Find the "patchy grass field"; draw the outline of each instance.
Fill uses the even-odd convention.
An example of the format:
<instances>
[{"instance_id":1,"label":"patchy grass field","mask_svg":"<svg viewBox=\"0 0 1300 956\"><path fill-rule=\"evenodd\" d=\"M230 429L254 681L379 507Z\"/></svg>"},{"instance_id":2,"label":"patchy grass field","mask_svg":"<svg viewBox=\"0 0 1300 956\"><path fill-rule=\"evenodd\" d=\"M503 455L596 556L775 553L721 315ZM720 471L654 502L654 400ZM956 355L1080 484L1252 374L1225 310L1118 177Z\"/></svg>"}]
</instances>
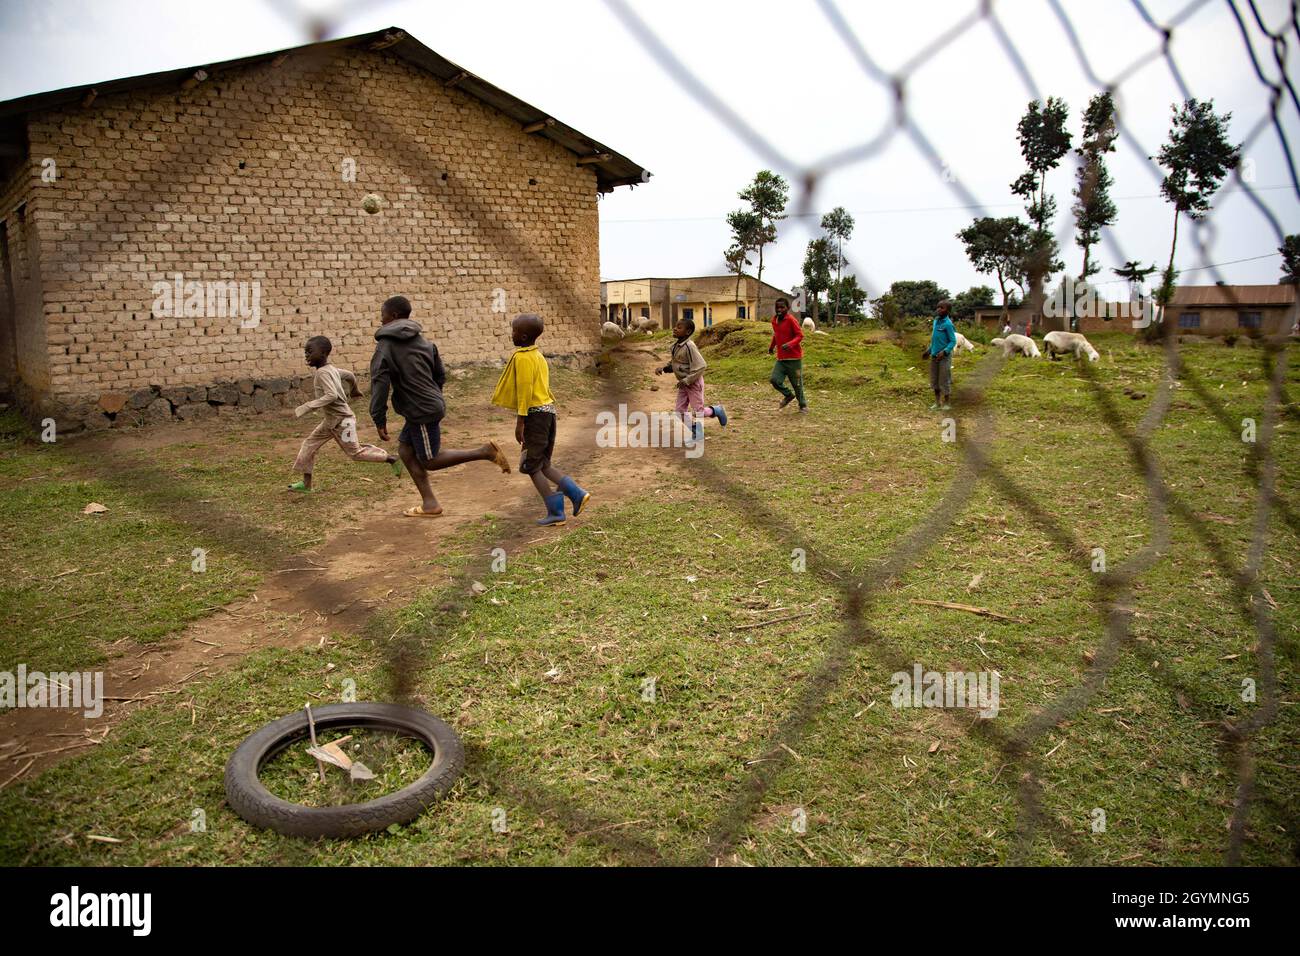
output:
<instances>
[{"instance_id":1,"label":"patchy grass field","mask_svg":"<svg viewBox=\"0 0 1300 956\"><path fill-rule=\"evenodd\" d=\"M6 571L0 583L0 671L12 670L19 661L38 662L46 672L94 665L113 651L153 643L232 600L249 595L275 563L322 542L331 527L358 515L410 481L383 466L349 463L332 443L318 457L317 491L310 497L285 495L298 445L318 419L285 416L214 421L197 428L152 430L44 443L13 410L0 418L0 567ZM449 384L449 394L462 403L484 401L495 381L495 370L477 369ZM570 395L593 392L589 377L558 368L555 373ZM354 402L364 440L372 440L365 398ZM203 573L194 573L195 549L204 550ZM93 501L108 511L87 516L82 510ZM390 424L396 437L400 417Z\"/></svg>"},{"instance_id":2,"label":"patchy grass field","mask_svg":"<svg viewBox=\"0 0 1300 956\"><path fill-rule=\"evenodd\" d=\"M1129 639L1108 649L1097 604L1096 548L1114 570L1152 540L1147 487L1123 440L1103 423L1087 377L1071 362L1011 360L995 375L985 397L997 431L988 453L1004 481L972 476L929 404L918 339L901 346L852 328L810 339L805 368L811 415L775 414L765 327L751 326L708 349L707 397L725 402L734 422L724 433L709 422L707 453L694 462L671 450L613 450L609 454L661 456L664 476L640 500L578 520L554 541L514 550L496 573L485 562L503 527L489 520L462 532L448 587L425 592L354 633L307 651L264 651L193 689L193 699L137 712L92 752L0 791L0 861L35 864L355 864L731 862L753 864L1212 864L1224 861L1238 781L1237 753L1224 741L1224 722L1251 718L1264 703L1268 664L1249 614L1264 609L1275 627L1276 713L1249 744L1254 777L1241 860L1255 864L1295 864L1300 836L1297 695L1299 406L1287 405L1274 433L1277 497L1258 574L1267 609L1248 604L1233 588L1254 528L1258 479L1241 420L1262 422L1268 382L1260 348L1185 345L1186 373L1151 444L1177 501L1168 548L1122 601ZM224 808L221 774L228 755L247 733L309 700L335 700L350 677L360 699L408 699L453 723L467 745L467 770L447 800L408 826L359 840L307 843L252 829ZM28 521L70 510L88 495L120 513L121 553L187 564L194 517L157 504L184 456L85 491L77 450L12 445L0 466L0 495L26 504ZM118 634L173 627L248 586L258 565L249 559L248 574L184 599L184 614L134 597L99 601L82 644L53 628L9 645L27 661L64 646L68 661L104 645L108 613ZM891 707L891 676L916 664L932 670L998 672L999 714L983 722L970 710ZM1135 429L1163 376L1161 354L1116 335L1094 337L1102 359L1092 370L1118 421ZM99 554L71 551L6 512L4 563L14 571L102 566ZM194 449L216 496L279 479L284 462L251 456L235 462ZM261 512L245 512L254 531L306 534L278 509ZM925 536L907 536L948 495L959 504ZM4 610L29 631L41 615L4 597ZM1071 696L1100 665L1109 672L1090 697ZM283 785L307 788L303 766L280 768ZM978 355L957 358L957 387L971 378ZM1036 713L1065 699L1064 719L1038 724ZM1300 384L1293 346L1285 386L1293 398ZM971 411L954 413L959 438L975 427ZM917 602L967 603L999 618ZM194 809L206 811L207 831L189 832ZM149 512L149 528L131 524L131 509ZM1012 496L1038 504L1031 515Z\"/></svg>"}]
</instances>

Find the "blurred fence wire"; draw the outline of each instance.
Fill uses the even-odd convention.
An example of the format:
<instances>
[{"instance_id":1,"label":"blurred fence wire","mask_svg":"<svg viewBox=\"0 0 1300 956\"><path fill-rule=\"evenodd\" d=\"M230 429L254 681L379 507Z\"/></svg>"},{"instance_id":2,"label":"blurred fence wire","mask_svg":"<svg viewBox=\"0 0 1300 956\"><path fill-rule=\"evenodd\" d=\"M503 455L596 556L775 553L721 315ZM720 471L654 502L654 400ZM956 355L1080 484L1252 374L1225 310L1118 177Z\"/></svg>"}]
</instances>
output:
<instances>
[{"instance_id":1,"label":"blurred fence wire","mask_svg":"<svg viewBox=\"0 0 1300 956\"><path fill-rule=\"evenodd\" d=\"M1298 532L1296 515L1275 494L1277 468L1272 448L1279 415L1297 415L1284 389L1288 354L1282 337L1259 336L1258 360L1270 387L1257 442L1245 454L1243 477L1256 485L1255 517L1247 556L1239 563L1209 525L1170 486L1149 440L1168 413L1176 383L1187 383L1233 443L1241 440L1226 411L1182 363L1176 334L1166 327L1160 342L1166 372L1143 420L1131 429L1092 369L1080 367L1098 420L1125 444L1134 471L1145 483L1151 540L1120 566L1100 574L1091 571L1087 544L1009 474L993 457L994 420L984 395L1006 360L993 349L954 397L962 465L937 503L862 579L836 553L836 544L793 531L790 521L734 474L701 457L691 465L734 513L787 548L798 547L817 557L808 567L837 598L843 624L802 686L792 711L775 723L762 749L691 860L667 859L651 839L622 824L611 824L473 747L468 773L499 792L545 810L577 836L600 840L619 858L638 863L691 862L706 865L729 861L778 775L798 771L790 756L825 710L853 655L861 653L896 670L908 670L915 659L906 646L872 626L874 604L906 570L925 560L983 480L995 486L1078 567L1080 587L1088 589L1104 640L1079 682L1010 730L946 713L950 726L1000 753L1002 767L989 785L1008 787L1020 802L1014 856L1027 861L1038 836L1045 833L1077 861L1085 859L1079 834L1043 810L1040 745L1045 734L1082 710L1124 653L1143 653L1129 638L1137 578L1168 554L1172 544L1171 517L1183 522L1211 554L1218 571L1231 583L1238 613L1258 637L1259 705L1248 718L1219 723L1238 785L1224 855L1229 862L1241 861L1255 788L1252 741L1277 716L1276 635L1270 600L1260 587L1259 572L1275 515ZM909 107L909 82L949 45L980 24L988 26L1030 100L1044 94L1003 23L999 3L982 2L930 40L896 72L883 69L833 0L815 2L864 76L889 92L891 108L859 144L801 166L702 81L627 0L605 0L606 6L673 79L734 137L797 186L796 215L809 215L819 183L831 172L878 158L896 137L907 137L924 156L939 187L977 216L991 213L960 181L948 175L922 120ZM1271 131L1279 141L1297 199L1300 186L1282 115L1300 115L1300 104L1286 68L1300 35L1295 2L1283 27L1269 30L1253 0L1228 5L1244 50L1234 59L1227 52L1219 69L1250 68L1256 76L1268 113L1246 134L1244 150ZM1096 90L1114 93L1120 137L1143 157L1154 155L1124 120L1123 91L1143 66L1162 59L1184 97L1193 96L1170 46L1179 28L1209 3L1195 0L1162 24L1137 0L1132 4L1151 34L1151 49L1110 79L1098 75L1061 0L1047 0L1082 71ZM456 626L469 599L461 597L444 607L447 624L429 623L385 644L396 697L412 694L420 670L434 666L436 644ZM311 42L334 35L344 19L385 6L385 0L363 0L312 13L287 0L265 0ZM382 138L398 165L417 169L428 162L424 148L378 115L350 112L359 134ZM495 210L468 197L470 211L485 227L485 240L503 260L527 259L532 269L551 269L514 231L497 227ZM1285 230L1264 198L1237 170L1234 181L1282 241ZM1194 230L1203 268L1217 281L1223 277L1208 255L1214 213ZM327 60L305 56L292 60L277 82L323 72ZM484 569L470 561L447 593L467 595L465 584ZM1210 710L1163 669L1151 672L1202 710ZM1119 262L1130 259L1112 229L1102 239ZM628 394L613 375L603 396L613 404ZM1279 76L1271 79L1263 66L1270 56ZM1164 173L1151 161L1152 180L1159 185ZM1064 244L1072 227L1065 224L1056 236Z\"/></svg>"},{"instance_id":2,"label":"blurred fence wire","mask_svg":"<svg viewBox=\"0 0 1300 956\"><path fill-rule=\"evenodd\" d=\"M983 393L1005 360L990 353L957 396L957 409L970 424L958 432L966 466L928 515L896 545L872 576L860 582L827 556L835 552L831 542L793 542L820 556L818 569L828 586L839 590L845 615L842 636L829 647L796 709L771 735L768 761L759 765L723 816L699 862L721 859L745 830L772 779L789 769L787 754L823 709L850 654L858 647L900 670L911 665L907 654L870 625L871 600L904 569L922 560L981 479L991 482L1080 567L1080 586L1089 587L1105 639L1079 682L1008 733L978 721L964 729L1003 754L1006 785L1016 787L1021 809L1015 850L1019 860L1027 859L1037 831L1046 828L1077 860L1078 838L1044 813L1035 745L1046 732L1081 711L1128 646L1136 578L1168 553L1171 544L1170 513L1187 524L1213 557L1219 572L1232 583L1238 611L1258 635L1259 706L1250 717L1222 724L1238 783L1225 854L1228 862L1240 862L1255 782L1250 741L1277 714L1276 639L1270 604L1257 579L1274 511L1297 531L1296 517L1275 495L1274 428L1283 405L1287 355L1283 337L1259 337L1261 370L1271 384L1257 443L1248 447L1244 469L1257 486L1256 513L1247 560L1238 565L1207 524L1169 486L1148 440L1170 409L1172 389L1181 381L1190 385L1232 441L1239 442L1238 426L1180 361L1176 332L1167 321L1160 332L1167 371L1140 427L1130 430L1093 370L1082 366L1099 419L1125 443L1134 469L1145 482L1152 533L1149 543L1119 567L1098 575L1090 570L1089 549L1040 502L1013 481L988 454L992 426ZM605 4L670 77L747 147L797 187L796 215L808 216L818 184L832 171L873 160L899 136L907 137L927 160L938 185L976 216L991 215L978 198L950 174L908 101L909 81L948 46L982 23L988 26L1030 100L1044 101L1044 94L1006 28L994 1L985 0L944 29L894 73L881 67L833 0L816 0L819 8L864 76L889 92L893 108L859 145L834 152L811 164L799 165L700 80L627 0L605 0ZM1241 146L1243 154L1269 130L1276 134L1297 199L1300 192L1292 150L1281 121L1284 109L1300 120L1300 105L1286 67L1300 34L1295 2L1283 27L1269 30L1253 0L1243 4L1228 2L1246 52L1219 64L1222 69L1251 67L1269 104L1266 115L1250 129ZM1076 28L1060 0L1048 1L1088 82L1114 96L1118 134L1146 162L1157 186L1165 176L1125 120L1123 89L1148 62L1163 60L1185 100L1194 97L1171 49L1176 30L1208 3L1194 0L1162 24L1137 0L1132 5L1152 35L1151 49L1108 80L1097 75ZM741 513L785 539L789 524L767 510L728 473L701 461L713 490L723 489ZM1267 220L1279 245L1285 237L1281 222L1237 166L1233 182ZM1223 277L1207 251L1215 219L1212 212L1193 232L1202 268L1218 283ZM1120 263L1129 259L1113 230L1105 228L1101 239ZM1258 42L1272 55L1279 78L1267 77L1255 48ZM1056 234L1057 243L1064 245L1074 226L1067 220ZM1158 680L1173 682L1167 670L1155 670Z\"/></svg>"}]
</instances>

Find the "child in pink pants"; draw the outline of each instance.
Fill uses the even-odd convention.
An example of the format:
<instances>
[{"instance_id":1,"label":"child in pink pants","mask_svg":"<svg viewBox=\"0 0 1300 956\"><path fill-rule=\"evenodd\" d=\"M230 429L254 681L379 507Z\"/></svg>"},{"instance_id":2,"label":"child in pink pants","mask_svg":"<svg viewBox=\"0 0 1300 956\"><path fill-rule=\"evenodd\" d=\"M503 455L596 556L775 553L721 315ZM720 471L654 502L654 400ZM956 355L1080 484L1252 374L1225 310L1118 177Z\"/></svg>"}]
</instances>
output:
<instances>
[{"instance_id":1,"label":"child in pink pants","mask_svg":"<svg viewBox=\"0 0 1300 956\"><path fill-rule=\"evenodd\" d=\"M694 322L689 319L680 319L674 324L673 331L676 340L673 346L670 362L661 369L656 369L656 374L673 372L677 379L677 393L675 410L685 421L689 421L688 412L697 418L716 417L722 426L726 427L728 420L725 410L721 404L705 406L703 396L703 373L708 366L698 348L691 339L695 329ZM703 438L703 421L696 420L693 424L693 438L697 442Z\"/></svg>"}]
</instances>

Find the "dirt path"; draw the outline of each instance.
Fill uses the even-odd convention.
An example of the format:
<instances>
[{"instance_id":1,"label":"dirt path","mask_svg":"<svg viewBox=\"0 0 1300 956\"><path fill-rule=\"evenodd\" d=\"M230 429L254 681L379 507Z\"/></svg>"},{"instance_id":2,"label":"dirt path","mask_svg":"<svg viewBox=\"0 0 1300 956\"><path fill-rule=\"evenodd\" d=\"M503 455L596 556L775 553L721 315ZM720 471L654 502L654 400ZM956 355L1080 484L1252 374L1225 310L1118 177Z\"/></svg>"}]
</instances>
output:
<instances>
[{"instance_id":1,"label":"dirt path","mask_svg":"<svg viewBox=\"0 0 1300 956\"><path fill-rule=\"evenodd\" d=\"M484 544L484 554L501 545L513 553L538 542L549 542L581 525L588 514L557 529L536 528L530 520L543 511L530 481L516 472L504 474L488 463L477 462L436 473L433 485L445 512L441 519L403 518L401 511L419 500L409 480L371 516L336 528L318 548L286 557L249 599L233 603L190 625L175 637L148 648L134 648L102 665L105 701L102 716L87 720L79 710L15 708L0 718L0 786L32 776L103 741L121 719L136 709L167 701L184 704L186 686L217 674L257 650L272 647L292 648L318 644L334 631L359 633L378 609L407 602L417 591L445 581L445 565L438 560L456 531L489 514L510 519L504 539ZM575 474L593 494L590 514L615 506L669 470L681 459L671 454L649 456L596 445L595 413L623 401L630 410L665 410L672 397L669 389L621 392L612 387L603 395L561 405L555 461ZM626 373L646 373L664 350L648 344L627 343L614 353ZM104 439L143 448L166 437L146 432ZM459 446L463 435L475 433L471 422L453 420L444 443Z\"/></svg>"}]
</instances>

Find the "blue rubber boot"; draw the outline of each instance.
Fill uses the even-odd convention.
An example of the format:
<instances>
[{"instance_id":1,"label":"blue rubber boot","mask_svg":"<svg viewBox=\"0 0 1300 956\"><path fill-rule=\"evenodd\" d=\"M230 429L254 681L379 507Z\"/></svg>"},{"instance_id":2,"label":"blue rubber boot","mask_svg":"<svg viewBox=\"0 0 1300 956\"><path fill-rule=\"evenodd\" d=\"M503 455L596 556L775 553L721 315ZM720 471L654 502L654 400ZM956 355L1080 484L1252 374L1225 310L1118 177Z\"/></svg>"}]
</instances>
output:
<instances>
[{"instance_id":1,"label":"blue rubber boot","mask_svg":"<svg viewBox=\"0 0 1300 956\"><path fill-rule=\"evenodd\" d=\"M548 512L546 517L537 520L537 525L546 526L562 525L565 523L564 496L560 491L544 497Z\"/></svg>"},{"instance_id":2,"label":"blue rubber boot","mask_svg":"<svg viewBox=\"0 0 1300 956\"><path fill-rule=\"evenodd\" d=\"M711 406L715 417L717 418L721 426L724 427L728 424L728 417L723 406L720 404Z\"/></svg>"},{"instance_id":3,"label":"blue rubber boot","mask_svg":"<svg viewBox=\"0 0 1300 956\"><path fill-rule=\"evenodd\" d=\"M697 419L692 424L692 439L694 443L698 443L704 441L704 428L702 420Z\"/></svg>"},{"instance_id":4,"label":"blue rubber boot","mask_svg":"<svg viewBox=\"0 0 1300 956\"><path fill-rule=\"evenodd\" d=\"M576 484L571 477L565 476L557 486L559 492L568 497L572 505L572 513L575 518L581 513L590 497L589 493Z\"/></svg>"}]
</instances>

